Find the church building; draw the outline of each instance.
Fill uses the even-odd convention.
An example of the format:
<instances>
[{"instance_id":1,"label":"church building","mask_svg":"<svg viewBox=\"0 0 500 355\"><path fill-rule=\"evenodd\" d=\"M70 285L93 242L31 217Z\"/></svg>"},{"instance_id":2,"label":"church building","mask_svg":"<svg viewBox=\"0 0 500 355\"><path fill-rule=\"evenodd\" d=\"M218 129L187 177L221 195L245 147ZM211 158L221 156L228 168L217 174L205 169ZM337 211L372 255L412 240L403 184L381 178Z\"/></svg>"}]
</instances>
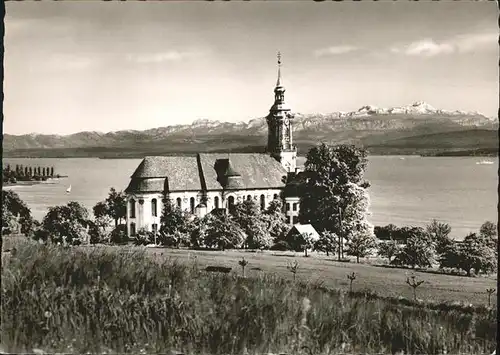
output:
<instances>
[{"instance_id":1,"label":"church building","mask_svg":"<svg viewBox=\"0 0 500 355\"><path fill-rule=\"evenodd\" d=\"M278 52L278 77L274 93L274 102L266 118L268 126L268 141L265 153L199 153L194 156L146 156L136 169L125 192L127 196L127 232L129 236L135 235L138 230L143 229L154 232L159 232L160 219L164 198L168 199L176 206L200 218L216 209L225 209L230 211L234 205L245 200L253 200L265 210L273 199L281 199L284 205L284 212L290 225L298 224L299 199L294 189L288 184L298 172L296 166L297 150L292 138L292 123L294 117L284 98L285 91L281 77L281 57Z\"/></svg>"}]
</instances>

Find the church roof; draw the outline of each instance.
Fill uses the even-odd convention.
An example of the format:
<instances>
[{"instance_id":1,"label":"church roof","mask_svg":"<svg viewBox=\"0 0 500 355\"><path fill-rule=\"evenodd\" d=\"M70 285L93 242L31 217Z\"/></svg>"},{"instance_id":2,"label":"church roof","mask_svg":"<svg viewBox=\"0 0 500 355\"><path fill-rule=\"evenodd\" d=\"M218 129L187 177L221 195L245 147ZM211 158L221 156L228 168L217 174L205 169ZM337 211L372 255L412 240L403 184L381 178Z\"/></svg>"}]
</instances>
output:
<instances>
[{"instance_id":1,"label":"church roof","mask_svg":"<svg viewBox=\"0 0 500 355\"><path fill-rule=\"evenodd\" d=\"M201 190L201 183L197 160L196 156L148 156L143 159L131 177L132 179L127 190L145 192L160 192L164 190L165 183L170 191Z\"/></svg>"},{"instance_id":2,"label":"church roof","mask_svg":"<svg viewBox=\"0 0 500 355\"><path fill-rule=\"evenodd\" d=\"M144 158L131 177L131 181L125 192L163 192L166 185L169 191L202 190L221 190L225 188L252 189L281 188L285 186L284 178L287 174L285 170L280 163L267 154L225 153L200 153L195 156L152 156ZM237 182L232 182L227 186L229 176L231 181L236 178Z\"/></svg>"},{"instance_id":3,"label":"church roof","mask_svg":"<svg viewBox=\"0 0 500 355\"><path fill-rule=\"evenodd\" d=\"M223 167L224 161L229 162L231 166L241 177L242 189L283 188L285 184L282 179L287 173L280 163L270 156L266 154L252 153L200 153L199 157L207 190L217 190L222 189L221 178L223 173L227 167Z\"/></svg>"}]
</instances>

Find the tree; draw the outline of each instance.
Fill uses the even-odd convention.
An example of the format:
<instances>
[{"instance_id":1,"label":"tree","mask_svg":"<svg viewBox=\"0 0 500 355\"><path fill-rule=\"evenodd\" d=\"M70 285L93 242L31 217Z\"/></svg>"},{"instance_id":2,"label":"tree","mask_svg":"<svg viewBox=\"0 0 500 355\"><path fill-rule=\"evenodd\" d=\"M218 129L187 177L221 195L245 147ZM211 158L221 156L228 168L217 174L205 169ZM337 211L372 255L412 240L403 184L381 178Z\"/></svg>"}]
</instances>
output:
<instances>
[{"instance_id":1,"label":"tree","mask_svg":"<svg viewBox=\"0 0 500 355\"><path fill-rule=\"evenodd\" d=\"M252 200L246 200L235 205L232 215L234 220L240 227L247 237L244 243L247 249L268 248L272 245L272 238L260 207Z\"/></svg>"},{"instance_id":2,"label":"tree","mask_svg":"<svg viewBox=\"0 0 500 355\"><path fill-rule=\"evenodd\" d=\"M113 188L111 188L108 196L105 201L108 210L109 216L113 219L115 223L115 227L124 219L126 218L126 195L122 192L118 192Z\"/></svg>"},{"instance_id":3,"label":"tree","mask_svg":"<svg viewBox=\"0 0 500 355\"><path fill-rule=\"evenodd\" d=\"M150 244L154 242L154 234L151 232L143 228L142 228L135 234L134 244L139 246L140 245L146 245Z\"/></svg>"},{"instance_id":4,"label":"tree","mask_svg":"<svg viewBox=\"0 0 500 355\"><path fill-rule=\"evenodd\" d=\"M453 242L449 236L451 231L451 226L445 223L441 223L434 219L430 224L426 226L426 232L429 236L429 237L433 242L435 246L435 250L438 255L440 255L446 251L448 246Z\"/></svg>"},{"instance_id":5,"label":"tree","mask_svg":"<svg viewBox=\"0 0 500 355\"><path fill-rule=\"evenodd\" d=\"M396 236L398 231L398 227L393 224L390 224L386 226L375 226L374 231L376 237L381 240L397 240Z\"/></svg>"},{"instance_id":6,"label":"tree","mask_svg":"<svg viewBox=\"0 0 500 355\"><path fill-rule=\"evenodd\" d=\"M497 265L497 260L494 249L491 248L487 240L475 233L472 233L465 237L462 243L460 243L459 249L459 267L467 272L470 277L472 267L476 273L480 273L482 271L486 273L494 271Z\"/></svg>"},{"instance_id":7,"label":"tree","mask_svg":"<svg viewBox=\"0 0 500 355\"><path fill-rule=\"evenodd\" d=\"M33 231L35 221L32 217L31 212L27 205L20 198L18 194L11 190L2 190L2 234L10 234L19 231L26 235L31 235Z\"/></svg>"},{"instance_id":8,"label":"tree","mask_svg":"<svg viewBox=\"0 0 500 355\"><path fill-rule=\"evenodd\" d=\"M126 224L121 224L114 228L110 234L110 242L114 244L122 244L127 243L129 239L127 233L127 228Z\"/></svg>"},{"instance_id":9,"label":"tree","mask_svg":"<svg viewBox=\"0 0 500 355\"><path fill-rule=\"evenodd\" d=\"M290 227L286 222L285 216L282 210L282 202L278 199L271 201L268 207L264 212L262 217L267 225L267 229L273 242L275 243L282 239L286 234L289 231Z\"/></svg>"},{"instance_id":10,"label":"tree","mask_svg":"<svg viewBox=\"0 0 500 355\"><path fill-rule=\"evenodd\" d=\"M187 214L178 207L173 205L171 201L165 198L164 201L162 212L160 219L160 229L159 231L162 238L166 238L173 235L177 232L181 232L184 233L188 232L189 226L189 222Z\"/></svg>"},{"instance_id":11,"label":"tree","mask_svg":"<svg viewBox=\"0 0 500 355\"><path fill-rule=\"evenodd\" d=\"M434 246L432 241L426 232L421 228L410 228L411 233L404 248L396 256L392 263L396 265L407 265L413 268L417 267L431 267L434 259Z\"/></svg>"},{"instance_id":12,"label":"tree","mask_svg":"<svg viewBox=\"0 0 500 355\"><path fill-rule=\"evenodd\" d=\"M310 223L318 230L326 230L337 234L340 238L339 260L342 253L343 239L349 235L351 230L358 222L366 217L369 201L366 189L370 184L364 180L364 173L367 163L366 152L353 146L347 145L333 146L322 144L308 151L304 174L305 178L301 182L298 189L301 198L300 203L299 221L304 224Z\"/></svg>"},{"instance_id":13,"label":"tree","mask_svg":"<svg viewBox=\"0 0 500 355\"><path fill-rule=\"evenodd\" d=\"M110 217L111 213L109 211L108 205L103 201L96 204L93 208L94 220L92 228L91 240L98 240L103 241L106 237L106 230L112 222L112 218Z\"/></svg>"},{"instance_id":14,"label":"tree","mask_svg":"<svg viewBox=\"0 0 500 355\"><path fill-rule=\"evenodd\" d=\"M42 222L42 228L48 232L50 240L55 243L67 243L71 245L78 245L82 243L87 236L87 227L90 226L88 212L85 207L84 207L77 202L71 201L67 205L51 207Z\"/></svg>"},{"instance_id":15,"label":"tree","mask_svg":"<svg viewBox=\"0 0 500 355\"><path fill-rule=\"evenodd\" d=\"M366 221L359 222L352 230L350 238L348 240L347 245L348 249L347 251L348 255L355 256L358 264L359 262L359 258L364 257L370 254L376 245L376 240L375 236L373 232L373 226Z\"/></svg>"},{"instance_id":16,"label":"tree","mask_svg":"<svg viewBox=\"0 0 500 355\"><path fill-rule=\"evenodd\" d=\"M390 260L400 252L400 248L398 243L394 240L390 240L388 241L384 241L378 244L378 255L381 257L387 258L389 262L389 263L393 260Z\"/></svg>"},{"instance_id":17,"label":"tree","mask_svg":"<svg viewBox=\"0 0 500 355\"><path fill-rule=\"evenodd\" d=\"M485 241L488 246L496 251L496 254L498 251L497 247L498 241L498 229L496 224L492 222L488 221L485 221L480 228L479 234Z\"/></svg>"},{"instance_id":18,"label":"tree","mask_svg":"<svg viewBox=\"0 0 500 355\"><path fill-rule=\"evenodd\" d=\"M204 244L208 247L215 247L222 250L234 248L240 248L245 240L246 236L241 228L234 220L230 214L217 214L209 213L205 218L206 227Z\"/></svg>"},{"instance_id":19,"label":"tree","mask_svg":"<svg viewBox=\"0 0 500 355\"><path fill-rule=\"evenodd\" d=\"M302 238L301 248L303 249L305 258L306 257L308 257L308 250L313 248L314 242L312 238L312 234L310 233L303 233L301 234Z\"/></svg>"},{"instance_id":20,"label":"tree","mask_svg":"<svg viewBox=\"0 0 500 355\"><path fill-rule=\"evenodd\" d=\"M314 243L314 250L324 252L329 256L329 252L330 253L334 254L336 252L338 245L338 237L335 233L324 230L320 235L318 240Z\"/></svg>"}]
</instances>

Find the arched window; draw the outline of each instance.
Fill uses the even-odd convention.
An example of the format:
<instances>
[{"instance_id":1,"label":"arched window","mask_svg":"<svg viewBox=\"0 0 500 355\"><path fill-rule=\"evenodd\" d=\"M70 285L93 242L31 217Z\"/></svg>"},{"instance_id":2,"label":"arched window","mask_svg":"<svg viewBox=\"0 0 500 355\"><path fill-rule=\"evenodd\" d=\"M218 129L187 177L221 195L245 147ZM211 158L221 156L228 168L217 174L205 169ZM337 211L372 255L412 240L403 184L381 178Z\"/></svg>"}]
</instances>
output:
<instances>
[{"instance_id":1,"label":"arched window","mask_svg":"<svg viewBox=\"0 0 500 355\"><path fill-rule=\"evenodd\" d=\"M215 209L218 209L219 207L219 198L220 197L216 196L214 198L214 205Z\"/></svg>"},{"instance_id":2,"label":"arched window","mask_svg":"<svg viewBox=\"0 0 500 355\"><path fill-rule=\"evenodd\" d=\"M132 222L131 224L130 222L130 236L134 236L136 233L136 224Z\"/></svg>"},{"instance_id":3,"label":"arched window","mask_svg":"<svg viewBox=\"0 0 500 355\"><path fill-rule=\"evenodd\" d=\"M274 194L273 198L274 200L278 199L278 194Z\"/></svg>"},{"instance_id":4,"label":"arched window","mask_svg":"<svg viewBox=\"0 0 500 355\"><path fill-rule=\"evenodd\" d=\"M180 197L176 199L178 209L179 208L183 207L182 206L182 200Z\"/></svg>"},{"instance_id":5,"label":"arched window","mask_svg":"<svg viewBox=\"0 0 500 355\"><path fill-rule=\"evenodd\" d=\"M190 199L190 209L191 213L193 213L194 215L195 209L195 199L196 198L192 197Z\"/></svg>"},{"instance_id":6,"label":"arched window","mask_svg":"<svg viewBox=\"0 0 500 355\"><path fill-rule=\"evenodd\" d=\"M129 214L130 218L135 218L136 214L136 201L133 199L131 199L130 202L130 212Z\"/></svg>"},{"instance_id":7,"label":"arched window","mask_svg":"<svg viewBox=\"0 0 500 355\"><path fill-rule=\"evenodd\" d=\"M251 195L247 195L247 201L251 201L252 198Z\"/></svg>"},{"instance_id":8,"label":"arched window","mask_svg":"<svg viewBox=\"0 0 500 355\"><path fill-rule=\"evenodd\" d=\"M152 199L151 204L152 216L156 217L157 215L157 199Z\"/></svg>"},{"instance_id":9,"label":"arched window","mask_svg":"<svg viewBox=\"0 0 500 355\"><path fill-rule=\"evenodd\" d=\"M229 196L228 201L228 208L230 213L232 213L232 212L234 208L234 196Z\"/></svg>"},{"instance_id":10,"label":"arched window","mask_svg":"<svg viewBox=\"0 0 500 355\"><path fill-rule=\"evenodd\" d=\"M265 208L265 196L263 193L260 197L260 206L261 210L264 210Z\"/></svg>"}]
</instances>

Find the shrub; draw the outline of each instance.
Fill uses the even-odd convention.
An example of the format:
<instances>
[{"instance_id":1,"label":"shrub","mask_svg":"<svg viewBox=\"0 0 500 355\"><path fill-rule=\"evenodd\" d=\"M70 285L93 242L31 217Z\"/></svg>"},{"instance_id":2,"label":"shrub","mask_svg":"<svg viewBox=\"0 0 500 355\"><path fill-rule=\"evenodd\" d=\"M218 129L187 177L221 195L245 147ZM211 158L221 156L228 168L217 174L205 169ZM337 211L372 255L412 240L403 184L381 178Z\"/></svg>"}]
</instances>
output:
<instances>
[{"instance_id":1,"label":"shrub","mask_svg":"<svg viewBox=\"0 0 500 355\"><path fill-rule=\"evenodd\" d=\"M286 251L291 250L291 248L289 244L285 241L283 240L279 240L281 241L278 241L270 247L270 250L277 251Z\"/></svg>"},{"instance_id":2,"label":"shrub","mask_svg":"<svg viewBox=\"0 0 500 355\"><path fill-rule=\"evenodd\" d=\"M125 224L121 224L119 225L113 229L110 235L110 242L114 244L123 244L128 243L129 239L127 235L127 225Z\"/></svg>"}]
</instances>

